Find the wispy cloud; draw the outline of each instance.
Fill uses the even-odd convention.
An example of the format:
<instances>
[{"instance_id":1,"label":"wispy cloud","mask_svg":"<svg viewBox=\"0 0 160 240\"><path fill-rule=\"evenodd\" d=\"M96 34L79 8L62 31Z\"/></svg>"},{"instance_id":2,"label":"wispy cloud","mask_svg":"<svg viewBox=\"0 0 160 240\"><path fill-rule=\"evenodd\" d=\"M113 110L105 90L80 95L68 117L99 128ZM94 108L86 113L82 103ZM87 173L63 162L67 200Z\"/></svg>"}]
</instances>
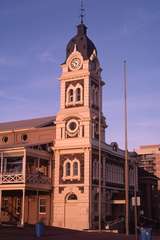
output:
<instances>
[{"instance_id":1,"label":"wispy cloud","mask_svg":"<svg viewBox=\"0 0 160 240\"><path fill-rule=\"evenodd\" d=\"M154 96L145 95L132 97L129 97L128 100L128 108L131 112L133 110L140 111L144 111L154 110L159 108L159 112L160 111L160 107L157 107L157 102L159 102L160 100L160 96L155 94ZM123 98L121 99L116 98L118 99L104 99L103 105L105 109L110 109L111 107L116 109L118 110L122 108L123 108Z\"/></svg>"},{"instance_id":2,"label":"wispy cloud","mask_svg":"<svg viewBox=\"0 0 160 240\"><path fill-rule=\"evenodd\" d=\"M43 62L48 62L55 63L56 62L54 57L52 53L46 50L47 51L42 52L39 56L40 61Z\"/></svg>"},{"instance_id":3,"label":"wispy cloud","mask_svg":"<svg viewBox=\"0 0 160 240\"><path fill-rule=\"evenodd\" d=\"M7 57L3 56L0 56L0 66L10 66L23 65L24 64L24 60L21 58L16 57L12 57L6 56Z\"/></svg>"},{"instance_id":4,"label":"wispy cloud","mask_svg":"<svg viewBox=\"0 0 160 240\"><path fill-rule=\"evenodd\" d=\"M159 129L160 127L160 123L159 119L154 119L150 120L146 120L138 122L135 123L135 126L142 128L149 128L147 129L151 128L149 129L153 128L151 129L155 128L153 129Z\"/></svg>"},{"instance_id":5,"label":"wispy cloud","mask_svg":"<svg viewBox=\"0 0 160 240\"><path fill-rule=\"evenodd\" d=\"M28 100L24 98L23 97L15 96L14 97L13 93L11 94L6 92L2 90L0 90L0 99L3 99L8 101L12 101L25 102Z\"/></svg>"},{"instance_id":6,"label":"wispy cloud","mask_svg":"<svg viewBox=\"0 0 160 240\"><path fill-rule=\"evenodd\" d=\"M43 51L38 54L38 57L41 62L48 63L48 62L51 63L56 63L56 59L54 55L54 52L48 49L47 49Z\"/></svg>"},{"instance_id":7,"label":"wispy cloud","mask_svg":"<svg viewBox=\"0 0 160 240\"><path fill-rule=\"evenodd\" d=\"M140 31L146 27L149 28L147 27L151 26L156 23L156 22L159 18L160 14L160 10L158 9L154 12L152 12L147 9L147 10L143 8L138 8L137 11L132 12L132 15L130 11L130 15L127 19L127 22L126 22L121 25L120 32L122 35L126 35L135 34L139 31Z\"/></svg>"}]
</instances>

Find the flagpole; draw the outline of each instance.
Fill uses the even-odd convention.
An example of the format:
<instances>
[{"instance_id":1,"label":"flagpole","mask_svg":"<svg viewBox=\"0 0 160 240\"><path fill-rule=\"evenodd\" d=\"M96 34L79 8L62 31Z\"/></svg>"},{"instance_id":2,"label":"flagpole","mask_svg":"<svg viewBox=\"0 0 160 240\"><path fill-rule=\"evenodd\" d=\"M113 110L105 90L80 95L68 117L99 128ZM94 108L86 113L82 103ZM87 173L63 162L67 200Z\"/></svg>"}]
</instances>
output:
<instances>
[{"instance_id":1,"label":"flagpole","mask_svg":"<svg viewBox=\"0 0 160 240\"><path fill-rule=\"evenodd\" d=\"M100 232L102 228L101 224L102 214L102 205L101 207L102 201L102 193L101 178L101 112L102 108L101 97L101 80L99 77L99 100L98 98L99 106L99 118L98 116L99 120L99 139L98 143L99 157L99 170L98 168L99 172L98 170L99 174L99 200L98 209L99 215L98 228Z\"/></svg>"},{"instance_id":2,"label":"flagpole","mask_svg":"<svg viewBox=\"0 0 160 240\"><path fill-rule=\"evenodd\" d=\"M124 62L124 115L125 133L125 224L126 234L128 237L129 233L129 184L128 167L128 121L127 114L128 116L127 101L127 68L126 59Z\"/></svg>"}]
</instances>

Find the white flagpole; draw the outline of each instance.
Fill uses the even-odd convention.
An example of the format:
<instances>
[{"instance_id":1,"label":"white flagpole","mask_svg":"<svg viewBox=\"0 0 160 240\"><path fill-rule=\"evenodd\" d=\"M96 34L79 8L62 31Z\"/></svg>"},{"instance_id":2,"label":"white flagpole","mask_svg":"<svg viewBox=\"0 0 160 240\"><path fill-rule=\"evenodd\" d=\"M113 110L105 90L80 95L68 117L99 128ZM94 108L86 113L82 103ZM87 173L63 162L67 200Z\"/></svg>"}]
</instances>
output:
<instances>
[{"instance_id":1,"label":"white flagpole","mask_svg":"<svg viewBox=\"0 0 160 240\"><path fill-rule=\"evenodd\" d=\"M129 233L129 184L128 167L128 120L127 97L127 65L125 60L124 63L124 116L125 134L125 224L126 234L128 237Z\"/></svg>"}]
</instances>

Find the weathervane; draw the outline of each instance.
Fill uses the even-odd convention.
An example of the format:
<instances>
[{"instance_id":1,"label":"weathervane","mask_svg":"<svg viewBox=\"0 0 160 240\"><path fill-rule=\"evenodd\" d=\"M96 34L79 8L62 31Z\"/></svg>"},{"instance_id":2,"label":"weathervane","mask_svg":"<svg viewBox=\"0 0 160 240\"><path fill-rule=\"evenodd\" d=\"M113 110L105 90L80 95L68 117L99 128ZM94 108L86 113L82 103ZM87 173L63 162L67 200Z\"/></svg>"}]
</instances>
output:
<instances>
[{"instance_id":1,"label":"weathervane","mask_svg":"<svg viewBox=\"0 0 160 240\"><path fill-rule=\"evenodd\" d=\"M81 10L80 8L81 13L80 16L81 20L81 24L83 24L84 15L85 9L84 8L84 4L83 0L81 0Z\"/></svg>"}]
</instances>

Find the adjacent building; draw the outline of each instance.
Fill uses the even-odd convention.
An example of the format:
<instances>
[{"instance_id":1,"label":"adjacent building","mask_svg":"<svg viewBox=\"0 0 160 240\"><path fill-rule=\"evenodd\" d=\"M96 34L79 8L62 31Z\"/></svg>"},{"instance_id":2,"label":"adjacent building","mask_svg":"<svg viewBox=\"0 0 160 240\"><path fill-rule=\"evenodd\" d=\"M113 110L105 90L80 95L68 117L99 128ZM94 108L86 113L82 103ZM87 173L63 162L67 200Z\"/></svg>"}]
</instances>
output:
<instances>
[{"instance_id":1,"label":"adjacent building","mask_svg":"<svg viewBox=\"0 0 160 240\"><path fill-rule=\"evenodd\" d=\"M156 178L160 179L160 145L143 145L145 146L140 146L136 151L138 155L139 163L139 167L143 168L144 169L150 173L151 173L158 177ZM159 180L158 181L158 188L160 191L160 180Z\"/></svg>"}]
</instances>

